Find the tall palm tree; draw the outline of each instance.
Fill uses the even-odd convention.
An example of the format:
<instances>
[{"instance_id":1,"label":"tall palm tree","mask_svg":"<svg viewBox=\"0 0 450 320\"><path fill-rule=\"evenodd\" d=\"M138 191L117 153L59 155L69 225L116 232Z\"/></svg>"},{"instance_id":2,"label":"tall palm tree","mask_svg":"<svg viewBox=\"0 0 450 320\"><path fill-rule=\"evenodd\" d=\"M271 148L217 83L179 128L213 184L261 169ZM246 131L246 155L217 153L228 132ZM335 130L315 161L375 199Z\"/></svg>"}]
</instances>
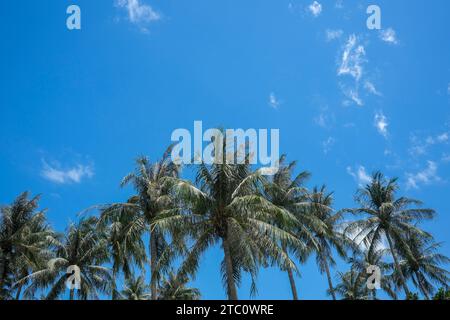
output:
<instances>
[{"instance_id":1,"label":"tall palm tree","mask_svg":"<svg viewBox=\"0 0 450 320\"><path fill-rule=\"evenodd\" d=\"M135 220L139 218L139 212L125 205L113 205L102 208L98 225L98 230L106 235L109 252L112 264L112 300L118 299L120 295L116 288L116 284L118 273L122 271L126 281L130 280L129 284L134 283L140 279L133 279L132 275L134 266L137 266L140 270L144 270L144 264L146 260L146 248L142 236L142 232L133 232L132 227ZM137 202L134 197L128 201L132 205Z\"/></svg>"},{"instance_id":2,"label":"tall palm tree","mask_svg":"<svg viewBox=\"0 0 450 320\"><path fill-rule=\"evenodd\" d=\"M112 218L107 218L108 215L117 216L117 211L123 211L132 216L124 227L126 231L120 241L125 242L134 243L148 231L149 239L148 249L150 258L150 269L151 275L150 286L153 301L157 299L157 287L162 269L159 265L161 258L165 252L172 252L172 248L168 246L163 233L157 226L150 227L155 219L165 210L172 208L175 201L171 196L165 180L166 177L178 179L180 167L172 162L170 155L172 147L169 147L160 161L151 164L147 158L141 157L136 160L136 166L135 171L127 175L120 185L125 186L131 184L137 194L124 203L112 204L108 209L103 212L101 220L112 220Z\"/></svg>"},{"instance_id":3,"label":"tall palm tree","mask_svg":"<svg viewBox=\"0 0 450 320\"><path fill-rule=\"evenodd\" d=\"M27 283L22 283L18 284L17 281L38 269L51 257L51 244L54 240L54 233L46 221L45 211L36 211L38 207L39 196L29 199L29 193L25 192L18 196L12 204L12 205L1 208L0 215L0 299L20 299L21 294L23 287ZM15 290L15 296L12 295Z\"/></svg>"},{"instance_id":4,"label":"tall palm tree","mask_svg":"<svg viewBox=\"0 0 450 320\"><path fill-rule=\"evenodd\" d=\"M189 280L187 277L181 275L177 275L172 271L168 273L167 278L164 278L160 287L159 300L199 300L201 296L199 289L194 288L186 287Z\"/></svg>"},{"instance_id":5,"label":"tall palm tree","mask_svg":"<svg viewBox=\"0 0 450 320\"><path fill-rule=\"evenodd\" d=\"M450 259L446 256L437 252L437 250L441 247L441 243L434 242L433 238L420 237L416 234L412 233L408 233L405 237L405 241L409 249L409 252L402 253L403 260L401 263L402 270L406 278L411 279L414 284L426 298L428 301L435 291L433 283L443 286L447 286L450 281L450 273L445 269L441 267L441 265L450 263Z\"/></svg>"},{"instance_id":6,"label":"tall palm tree","mask_svg":"<svg viewBox=\"0 0 450 320\"><path fill-rule=\"evenodd\" d=\"M333 287L330 269L330 265L335 267L336 263L333 257L333 249L335 249L342 258L346 258L346 248L351 245L338 229L338 224L342 217L340 212L334 213L332 208L333 202L333 193L327 193L325 185L320 188L315 187L309 195L309 201L310 205L309 210L312 215L321 222L324 227L320 228L313 228L312 231L317 248L316 253L316 262L321 274L326 273L330 293L333 299L336 300L336 296Z\"/></svg>"},{"instance_id":7,"label":"tall palm tree","mask_svg":"<svg viewBox=\"0 0 450 320\"><path fill-rule=\"evenodd\" d=\"M26 289L27 296L33 296L38 289L49 289L45 299L52 300L61 298L65 292L66 286L69 279L68 269L71 265L78 267L80 272L80 289L75 292L75 288L70 289L69 299L74 300L76 292L78 297L83 300L90 299L97 299L100 293L108 293L111 281L111 274L109 269L102 265L108 261L108 254L107 245L105 237L97 232L96 226L98 222L96 218L92 217L90 218L82 219L77 223L69 226L62 242L56 244L56 257L50 260L45 268L33 273L18 282L23 283L27 281L31 281L31 285Z\"/></svg>"},{"instance_id":8,"label":"tall palm tree","mask_svg":"<svg viewBox=\"0 0 450 320\"><path fill-rule=\"evenodd\" d=\"M373 174L372 181L364 188L360 189L355 199L360 208L344 210L356 214L361 214L365 215L363 219L352 222L345 228L345 233L354 236L354 238L363 242L367 245L370 255L381 243L385 237L388 241L390 252L394 260L395 270L407 297L410 292L399 262L398 251L410 252L407 244L402 237L403 234L408 233L416 234L419 237L429 236L428 234L417 227L414 223L427 219L432 219L436 213L431 209L418 208L417 206L421 205L421 201L410 199L405 197L395 198L398 189L397 178L387 180L382 173L378 172Z\"/></svg>"},{"instance_id":9,"label":"tall palm tree","mask_svg":"<svg viewBox=\"0 0 450 320\"><path fill-rule=\"evenodd\" d=\"M281 246L287 257L291 251L294 253L300 262L304 262L309 252L306 242L310 244L310 249L317 245L310 230L314 229L323 228L314 216L309 214L305 208L307 197L307 189L302 185L311 175L307 172L302 172L292 178L296 162L285 164L286 156L282 155L279 160L279 169L269 182L264 185L264 194L266 199L274 205L290 213L297 218L296 224L282 225L277 221L273 221L274 224L295 235L299 235L299 239L303 242L301 247L288 247L287 243L283 242ZM287 266L281 266L282 270L287 272L292 293L293 299L298 301L298 294L294 277L294 269ZM295 265L292 261L291 265Z\"/></svg>"},{"instance_id":10,"label":"tall palm tree","mask_svg":"<svg viewBox=\"0 0 450 320\"><path fill-rule=\"evenodd\" d=\"M185 200L185 206L170 210L156 218L153 227L158 228L176 230L193 239L193 244L184 262L179 271L182 276L187 275L194 276L198 268L199 260L203 253L213 245L221 244L224 257L221 269L225 288L229 299L238 300L237 289L243 272L249 273L252 279L252 293L256 292L255 279L260 265L266 265L269 258L291 268L295 268L286 254L278 245L282 240L288 244L298 244L298 240L288 232L272 224L273 220L286 222L296 220L288 211L278 208L265 199L261 194L263 187L263 178L260 171L252 172L248 162L250 155L245 153L245 164L230 164L226 154L227 147L224 139L222 156L217 151L215 163L208 165L204 163L198 165L196 184L198 188L186 181L182 182L171 179L165 179L171 185L172 189L180 198Z\"/></svg>"},{"instance_id":11,"label":"tall palm tree","mask_svg":"<svg viewBox=\"0 0 450 320\"><path fill-rule=\"evenodd\" d=\"M135 279L131 274L126 280L125 288L121 292L121 298L124 300L148 300L152 297L149 291L148 293L149 286L145 284L145 279L143 275L142 275Z\"/></svg>"}]
</instances>

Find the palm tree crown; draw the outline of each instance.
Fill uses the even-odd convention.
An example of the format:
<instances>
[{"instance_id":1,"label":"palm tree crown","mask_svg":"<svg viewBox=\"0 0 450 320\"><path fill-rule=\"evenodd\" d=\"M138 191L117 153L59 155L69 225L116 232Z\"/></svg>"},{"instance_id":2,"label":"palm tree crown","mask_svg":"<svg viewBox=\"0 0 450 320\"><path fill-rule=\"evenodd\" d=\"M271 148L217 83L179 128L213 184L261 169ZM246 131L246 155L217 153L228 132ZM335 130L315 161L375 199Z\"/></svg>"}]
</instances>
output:
<instances>
[{"instance_id":1,"label":"palm tree crown","mask_svg":"<svg viewBox=\"0 0 450 320\"><path fill-rule=\"evenodd\" d=\"M366 216L363 219L352 222L345 228L345 233L357 241L364 243L368 248L370 256L382 244L384 239L387 239L392 256L394 260L395 268L406 295L410 293L404 276L399 264L398 252L410 252L410 249L402 236L407 233L415 234L420 237L428 237L429 235L416 226L416 222L433 218L435 213L432 209L425 209L416 207L422 203L417 200L410 199L405 197L396 198L395 195L398 188L397 179L387 179L379 172L373 174L372 181L364 188L360 189L355 201L361 206L358 208L345 210L357 214L362 214Z\"/></svg>"}]
</instances>

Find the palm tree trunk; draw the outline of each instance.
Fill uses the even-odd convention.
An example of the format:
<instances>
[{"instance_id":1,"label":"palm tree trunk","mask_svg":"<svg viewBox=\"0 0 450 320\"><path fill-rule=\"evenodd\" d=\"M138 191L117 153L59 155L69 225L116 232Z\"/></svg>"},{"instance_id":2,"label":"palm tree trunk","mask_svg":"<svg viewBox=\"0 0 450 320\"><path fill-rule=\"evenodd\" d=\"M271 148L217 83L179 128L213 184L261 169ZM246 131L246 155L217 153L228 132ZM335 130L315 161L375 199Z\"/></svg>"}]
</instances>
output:
<instances>
[{"instance_id":1,"label":"palm tree trunk","mask_svg":"<svg viewBox=\"0 0 450 320\"><path fill-rule=\"evenodd\" d=\"M156 236L154 231L150 233L150 262L151 278L150 282L151 294L151 299L153 300L157 300L157 287L155 274L156 270L157 258L157 249Z\"/></svg>"},{"instance_id":2,"label":"palm tree trunk","mask_svg":"<svg viewBox=\"0 0 450 320\"><path fill-rule=\"evenodd\" d=\"M226 268L227 284L227 289L228 299L231 300L238 300L237 292L236 287L234 280L233 273L233 266L230 247L227 236L223 239L223 245L225 264Z\"/></svg>"},{"instance_id":3,"label":"palm tree trunk","mask_svg":"<svg viewBox=\"0 0 450 320\"><path fill-rule=\"evenodd\" d=\"M112 283L112 287L111 298L112 300L116 300L117 296L116 295L117 290L116 283L117 272L115 268L113 267Z\"/></svg>"},{"instance_id":4,"label":"palm tree trunk","mask_svg":"<svg viewBox=\"0 0 450 320\"><path fill-rule=\"evenodd\" d=\"M71 301L74 300L74 289L70 289L70 297L69 298Z\"/></svg>"},{"instance_id":5,"label":"palm tree trunk","mask_svg":"<svg viewBox=\"0 0 450 320\"><path fill-rule=\"evenodd\" d=\"M399 264L396 253L395 253L393 244L390 236L388 232L386 232L386 236L389 244L390 250L394 260L395 266L399 274L401 282L405 292L406 296L409 296L410 292L408 288L402 271Z\"/></svg>"},{"instance_id":6,"label":"palm tree trunk","mask_svg":"<svg viewBox=\"0 0 450 320\"><path fill-rule=\"evenodd\" d=\"M417 281L422 292L424 294L426 298L426 300L430 300L430 298L427 292L424 288L423 284L420 277L416 271L415 274L415 275L417 279Z\"/></svg>"},{"instance_id":7,"label":"palm tree trunk","mask_svg":"<svg viewBox=\"0 0 450 320\"><path fill-rule=\"evenodd\" d=\"M328 284L333 300L336 300L336 296L334 290L333 283L332 285L332 280L329 268L329 266L326 260L324 260L325 267L327 278Z\"/></svg>"},{"instance_id":8,"label":"palm tree trunk","mask_svg":"<svg viewBox=\"0 0 450 320\"><path fill-rule=\"evenodd\" d=\"M2 269L0 271L0 297L1 299L1 294L6 292L3 292L1 291L6 290L5 285L8 273L8 260L6 252L4 255L3 253L2 261L0 264L1 267L2 265Z\"/></svg>"},{"instance_id":9,"label":"palm tree trunk","mask_svg":"<svg viewBox=\"0 0 450 320\"><path fill-rule=\"evenodd\" d=\"M298 296L295 282L292 270L291 268L288 268L287 271L289 279L292 292L293 298L293 300L298 300Z\"/></svg>"},{"instance_id":10,"label":"palm tree trunk","mask_svg":"<svg viewBox=\"0 0 450 320\"><path fill-rule=\"evenodd\" d=\"M292 270L291 268L287 267L286 273L287 272L291 288L293 299L294 301L298 300L298 295L296 286L295 281ZM283 244L282 247L283 250L286 254L287 256L287 248L285 244Z\"/></svg>"}]
</instances>

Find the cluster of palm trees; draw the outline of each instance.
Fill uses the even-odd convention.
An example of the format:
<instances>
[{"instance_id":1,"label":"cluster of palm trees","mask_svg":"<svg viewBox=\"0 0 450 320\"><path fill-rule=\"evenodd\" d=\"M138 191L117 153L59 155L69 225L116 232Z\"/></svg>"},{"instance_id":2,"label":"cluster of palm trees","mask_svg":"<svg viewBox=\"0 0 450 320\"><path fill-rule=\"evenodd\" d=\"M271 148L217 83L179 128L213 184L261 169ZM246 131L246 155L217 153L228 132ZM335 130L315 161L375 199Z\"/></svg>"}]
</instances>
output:
<instances>
[{"instance_id":1,"label":"cluster of palm trees","mask_svg":"<svg viewBox=\"0 0 450 320\"><path fill-rule=\"evenodd\" d=\"M181 167L170 160L170 147L159 161L152 163L144 157L137 159L135 171L124 178L121 185L131 185L136 193L125 202L94 206L95 214L85 215L76 223L71 224L63 234L56 233L47 222L44 211L38 211L39 197L30 198L30 194L24 192L11 205L0 208L0 299L99 299L104 298L134 300L181 300L200 299L200 291L188 285L198 275L200 259L214 246L220 246L223 252L223 260L220 267L225 291L230 300L238 300L238 289L244 274L250 275L252 295L257 293L257 275L261 268L275 266L287 274L293 299L299 299L294 275L299 274L299 267L311 257L315 257L319 273L325 274L329 285L328 294L334 299L377 299L378 290L370 289L367 270L369 266L377 266L381 273L381 290L394 299L403 298L414 299L419 295L431 300L438 287L443 288L437 293L444 297L448 291L449 273L444 267L450 260L438 252L440 244L435 242L432 235L422 229L420 223L435 216L434 210L422 208L419 201L397 196L398 186L396 179L388 179L376 172L367 186L359 190L356 197L357 208L333 210L333 194L323 186L308 190L304 184L311 174L304 172L294 175L296 162L287 163L285 155L279 160L280 170L269 178L260 170L253 170L248 163L232 165L224 159L223 163L195 165L196 177L192 182L181 178ZM80 271L80 289L67 289L68 266L77 266ZM338 256L349 264L351 270L331 275ZM410 291L413 285L417 292Z\"/></svg>"}]
</instances>

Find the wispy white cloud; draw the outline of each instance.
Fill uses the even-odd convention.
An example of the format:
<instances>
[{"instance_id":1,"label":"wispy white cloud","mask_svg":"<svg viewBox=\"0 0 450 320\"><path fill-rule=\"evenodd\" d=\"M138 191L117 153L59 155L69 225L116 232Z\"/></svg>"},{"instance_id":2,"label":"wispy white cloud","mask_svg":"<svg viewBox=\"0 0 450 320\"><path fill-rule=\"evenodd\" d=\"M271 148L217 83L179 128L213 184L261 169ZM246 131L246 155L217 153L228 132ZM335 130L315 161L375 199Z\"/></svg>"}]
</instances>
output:
<instances>
[{"instance_id":1,"label":"wispy white cloud","mask_svg":"<svg viewBox=\"0 0 450 320\"><path fill-rule=\"evenodd\" d=\"M353 177L355 179L359 186L363 186L367 184L371 183L372 179L370 175L367 172L364 166L358 166L355 172L351 166L347 166L347 173Z\"/></svg>"},{"instance_id":2,"label":"wispy white cloud","mask_svg":"<svg viewBox=\"0 0 450 320\"><path fill-rule=\"evenodd\" d=\"M317 1L315 1L307 7L310 12L314 17L317 17L321 14L322 10L322 5Z\"/></svg>"},{"instance_id":3,"label":"wispy white cloud","mask_svg":"<svg viewBox=\"0 0 450 320\"><path fill-rule=\"evenodd\" d=\"M418 156L425 155L432 146L436 146L446 144L450 142L450 132L443 132L436 135L427 135L426 137L422 137L418 134L411 134L410 141L411 145L409 149L409 154L416 157Z\"/></svg>"},{"instance_id":4,"label":"wispy white cloud","mask_svg":"<svg viewBox=\"0 0 450 320\"><path fill-rule=\"evenodd\" d=\"M450 154L444 153L442 156L442 161L446 163L450 162Z\"/></svg>"},{"instance_id":5,"label":"wispy white cloud","mask_svg":"<svg viewBox=\"0 0 450 320\"><path fill-rule=\"evenodd\" d=\"M363 98L368 94L380 96L383 94L379 91L370 79L374 76L367 75L366 67L368 62L366 50L359 37L352 33L347 39L341 50L337 66L337 76L341 79L339 83L342 92L346 98L343 103L346 107L355 103L358 106L363 106L364 102Z\"/></svg>"},{"instance_id":6,"label":"wispy white cloud","mask_svg":"<svg viewBox=\"0 0 450 320\"><path fill-rule=\"evenodd\" d=\"M397 44L398 42L396 33L394 29L390 28L383 30L381 30L379 35L381 40L390 44Z\"/></svg>"},{"instance_id":7,"label":"wispy white cloud","mask_svg":"<svg viewBox=\"0 0 450 320\"><path fill-rule=\"evenodd\" d=\"M116 0L116 6L125 10L126 10L129 21L134 24L140 27L142 31L148 31L146 27L149 23L157 21L161 19L161 15L157 12L149 5L142 2L142 0Z\"/></svg>"},{"instance_id":8,"label":"wispy white cloud","mask_svg":"<svg viewBox=\"0 0 450 320\"><path fill-rule=\"evenodd\" d=\"M335 121L335 116L333 112L331 111L327 105L324 105L320 107L320 111L318 115L314 118L314 123L320 127L325 129L329 129L330 128L334 125Z\"/></svg>"},{"instance_id":9,"label":"wispy white cloud","mask_svg":"<svg viewBox=\"0 0 450 320\"><path fill-rule=\"evenodd\" d=\"M421 184L428 185L442 181L442 178L437 174L438 166L435 161L427 161L427 166L419 172L413 174L409 173L406 174L407 178L406 185L408 189L418 189Z\"/></svg>"},{"instance_id":10,"label":"wispy white cloud","mask_svg":"<svg viewBox=\"0 0 450 320\"><path fill-rule=\"evenodd\" d=\"M328 154L331 150L336 141L335 138L331 137L329 137L329 138L324 141L323 141L322 145L324 154Z\"/></svg>"},{"instance_id":11,"label":"wispy white cloud","mask_svg":"<svg viewBox=\"0 0 450 320\"><path fill-rule=\"evenodd\" d=\"M364 67L367 62L366 55L366 51L364 45L362 45L355 34L351 34L348 38L343 47L338 63L337 76L344 80L347 78L350 82L346 81L346 82L341 81L340 86L343 94L346 96L347 100L344 101L344 105L349 106L347 105L355 104L359 106L363 106L364 102L361 96L360 88L363 87L368 93L380 95L373 83L367 80L364 81L365 72ZM363 80L364 82L364 86L360 85Z\"/></svg>"},{"instance_id":12,"label":"wispy white cloud","mask_svg":"<svg viewBox=\"0 0 450 320\"><path fill-rule=\"evenodd\" d=\"M269 103L268 101L269 106L275 109L278 109L280 107L281 103L276 96L275 93L271 92L269 96Z\"/></svg>"},{"instance_id":13,"label":"wispy white cloud","mask_svg":"<svg viewBox=\"0 0 450 320\"><path fill-rule=\"evenodd\" d=\"M374 119L374 124L377 129L378 132L385 138L387 138L388 134L388 127L389 125L387 119L384 114L380 111L376 113Z\"/></svg>"},{"instance_id":14,"label":"wispy white cloud","mask_svg":"<svg viewBox=\"0 0 450 320\"><path fill-rule=\"evenodd\" d=\"M366 52L364 46L359 44L356 35L352 34L348 39L345 45L340 62L338 70L338 76L349 75L357 81L359 81L363 73L363 65L366 61L365 56Z\"/></svg>"},{"instance_id":15,"label":"wispy white cloud","mask_svg":"<svg viewBox=\"0 0 450 320\"><path fill-rule=\"evenodd\" d=\"M448 141L449 139L449 135L446 131L445 133L443 133L437 136L437 138L436 138L439 143L444 143Z\"/></svg>"},{"instance_id":16,"label":"wispy white cloud","mask_svg":"<svg viewBox=\"0 0 450 320\"><path fill-rule=\"evenodd\" d=\"M372 82L367 80L364 84L364 88L370 93L374 95L382 96L381 95L381 93L377 90L375 86Z\"/></svg>"},{"instance_id":17,"label":"wispy white cloud","mask_svg":"<svg viewBox=\"0 0 450 320\"><path fill-rule=\"evenodd\" d=\"M348 106L349 105L352 103L354 103L359 106L363 106L364 104L363 100L360 97L359 92L357 88L348 88L343 90L344 95L350 100L344 101L344 105Z\"/></svg>"},{"instance_id":18,"label":"wispy white cloud","mask_svg":"<svg viewBox=\"0 0 450 320\"><path fill-rule=\"evenodd\" d=\"M343 33L343 30L339 29L334 30L332 29L327 29L326 32L326 39L327 41L331 41L339 38L342 37Z\"/></svg>"},{"instance_id":19,"label":"wispy white cloud","mask_svg":"<svg viewBox=\"0 0 450 320\"><path fill-rule=\"evenodd\" d=\"M87 165L77 164L75 166L64 169L57 163L53 165L48 164L44 159L43 162L43 166L41 170L41 176L47 180L58 184L62 184L81 183L84 178L92 178L94 174L94 171L91 165Z\"/></svg>"}]
</instances>

